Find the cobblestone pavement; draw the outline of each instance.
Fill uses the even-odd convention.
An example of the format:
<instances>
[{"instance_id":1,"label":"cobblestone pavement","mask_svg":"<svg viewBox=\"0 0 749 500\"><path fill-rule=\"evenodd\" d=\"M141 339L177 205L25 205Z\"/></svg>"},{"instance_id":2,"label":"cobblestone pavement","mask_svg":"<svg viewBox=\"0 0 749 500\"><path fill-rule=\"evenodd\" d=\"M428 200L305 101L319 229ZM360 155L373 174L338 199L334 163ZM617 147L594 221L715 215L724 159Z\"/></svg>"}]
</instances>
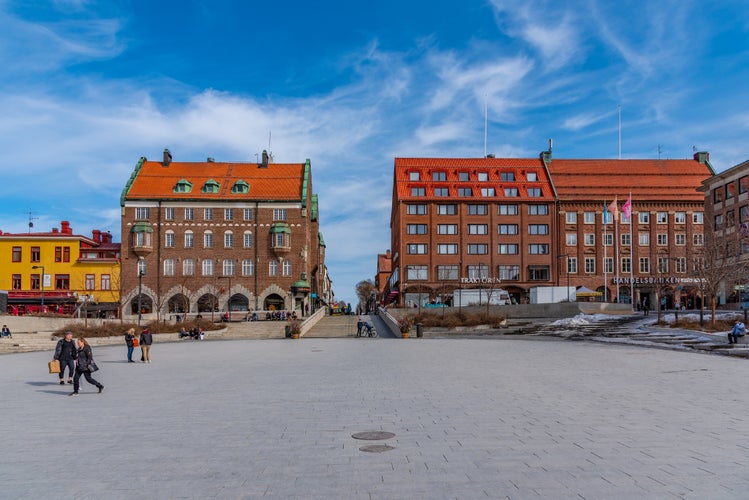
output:
<instances>
[{"instance_id":1,"label":"cobblestone pavement","mask_svg":"<svg viewBox=\"0 0 749 500\"><path fill-rule=\"evenodd\" d=\"M535 339L368 339L364 338L195 342L154 345L151 364L125 363L125 347L95 347L95 356L101 369L94 376L106 386L102 395L84 381L81 396L69 398L70 386L56 386L56 376L46 374L49 352L3 356L0 360L0 390L4 431L0 435L0 498L316 498L552 498L557 499L746 498L749 490L749 435L745 431L747 422L749 365L745 360L637 347ZM352 434L368 431L392 432L395 437L370 441L353 439Z\"/></svg>"}]
</instances>

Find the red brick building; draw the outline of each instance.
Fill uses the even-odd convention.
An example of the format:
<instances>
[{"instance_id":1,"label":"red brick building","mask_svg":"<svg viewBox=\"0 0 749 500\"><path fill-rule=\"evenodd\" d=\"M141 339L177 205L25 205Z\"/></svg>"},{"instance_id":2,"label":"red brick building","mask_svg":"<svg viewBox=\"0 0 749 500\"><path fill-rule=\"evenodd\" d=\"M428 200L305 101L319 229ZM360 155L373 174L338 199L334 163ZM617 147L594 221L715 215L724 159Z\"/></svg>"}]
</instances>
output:
<instances>
[{"instance_id":1,"label":"red brick building","mask_svg":"<svg viewBox=\"0 0 749 500\"><path fill-rule=\"evenodd\" d=\"M150 318L173 314L261 310L295 310L299 313L310 312L322 303L329 292L325 267L325 244L319 231L317 195L312 193L312 175L310 162L291 164L271 163L264 151L262 163L216 162L210 158L204 162L174 162L168 149L161 162L141 158L122 193L122 295L123 311L126 316L137 316L139 302L142 313Z\"/></svg>"},{"instance_id":2,"label":"red brick building","mask_svg":"<svg viewBox=\"0 0 749 500\"><path fill-rule=\"evenodd\" d=\"M686 257L699 251L702 241L703 196L696 191L702 181L714 173L706 153L698 153L693 160L575 160L553 159L551 149L535 159L488 158L460 159L395 158L391 220L392 270L383 300L404 305L443 301L449 304L455 288L502 287L519 303L528 300L529 289L536 286L584 286L602 294L600 299L630 301L630 289L638 300L646 296L655 301L656 284L660 285L670 304L694 299L695 291ZM629 219L620 213L619 222L603 224L603 207L617 197L619 211L631 193L634 246L630 242Z\"/></svg>"}]
</instances>

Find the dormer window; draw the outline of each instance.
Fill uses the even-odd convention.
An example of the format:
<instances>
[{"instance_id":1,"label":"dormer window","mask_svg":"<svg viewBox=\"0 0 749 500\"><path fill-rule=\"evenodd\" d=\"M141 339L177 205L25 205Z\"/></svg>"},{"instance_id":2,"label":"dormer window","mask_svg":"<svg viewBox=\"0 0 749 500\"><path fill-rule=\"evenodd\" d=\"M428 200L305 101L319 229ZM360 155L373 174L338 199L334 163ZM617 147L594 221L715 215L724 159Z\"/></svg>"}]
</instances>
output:
<instances>
[{"instance_id":1,"label":"dormer window","mask_svg":"<svg viewBox=\"0 0 749 500\"><path fill-rule=\"evenodd\" d=\"M417 181L420 180L420 173L417 171L413 171L415 172L409 172L409 180L413 181Z\"/></svg>"},{"instance_id":2,"label":"dormer window","mask_svg":"<svg viewBox=\"0 0 749 500\"><path fill-rule=\"evenodd\" d=\"M235 183L232 187L231 192L234 194L245 194L249 192L249 184L243 180L239 180L235 182Z\"/></svg>"},{"instance_id":3,"label":"dormer window","mask_svg":"<svg viewBox=\"0 0 749 500\"><path fill-rule=\"evenodd\" d=\"M190 182L185 179L180 179L176 184L174 188L174 192L177 193L187 193L191 192L193 186Z\"/></svg>"},{"instance_id":4,"label":"dormer window","mask_svg":"<svg viewBox=\"0 0 749 500\"><path fill-rule=\"evenodd\" d=\"M204 193L218 193L220 188L220 184L214 180L212 179L208 179L203 186L201 191Z\"/></svg>"}]
</instances>

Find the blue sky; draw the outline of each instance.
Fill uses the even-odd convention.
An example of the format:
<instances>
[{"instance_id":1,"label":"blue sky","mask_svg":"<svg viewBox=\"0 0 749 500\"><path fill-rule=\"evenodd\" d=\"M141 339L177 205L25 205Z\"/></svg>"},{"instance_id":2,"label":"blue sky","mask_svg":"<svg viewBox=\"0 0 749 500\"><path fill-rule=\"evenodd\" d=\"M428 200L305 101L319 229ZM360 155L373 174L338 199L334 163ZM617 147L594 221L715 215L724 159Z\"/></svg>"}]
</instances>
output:
<instances>
[{"instance_id":1,"label":"blue sky","mask_svg":"<svg viewBox=\"0 0 749 500\"><path fill-rule=\"evenodd\" d=\"M690 158L694 148L708 151L718 172L749 158L749 11L741 1L477 1L378 1L365 6L349 1L310 2L87 0L18 1L0 0L0 229L7 232L26 232L30 210L37 230L48 230L67 219L79 234L98 228L119 234L119 194L140 155L156 160L167 147L177 160L253 161L269 142L277 162L313 162L313 190L320 195L320 216L336 297L354 302L354 284L375 274L377 253L388 249L393 157L399 156L481 157L484 152L484 105L488 108L487 152L508 157L536 157L553 137L555 158L618 157L617 106L621 106L623 158Z\"/></svg>"}]
</instances>

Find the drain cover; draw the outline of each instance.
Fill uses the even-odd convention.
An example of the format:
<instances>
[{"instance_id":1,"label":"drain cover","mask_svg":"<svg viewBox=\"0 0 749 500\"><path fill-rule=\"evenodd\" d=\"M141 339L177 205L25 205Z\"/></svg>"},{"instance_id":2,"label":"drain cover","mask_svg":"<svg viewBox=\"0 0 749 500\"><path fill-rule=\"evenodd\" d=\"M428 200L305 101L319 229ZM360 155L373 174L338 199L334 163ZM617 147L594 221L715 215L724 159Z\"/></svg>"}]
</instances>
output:
<instances>
[{"instance_id":1,"label":"drain cover","mask_svg":"<svg viewBox=\"0 0 749 500\"><path fill-rule=\"evenodd\" d=\"M376 453L380 453L392 450L396 448L386 445L366 445L368 446L363 446L358 449L363 452Z\"/></svg>"},{"instance_id":2,"label":"drain cover","mask_svg":"<svg viewBox=\"0 0 749 500\"><path fill-rule=\"evenodd\" d=\"M381 440L390 439L396 436L395 434L390 432L376 431L367 431L353 434L352 436L354 439L365 440Z\"/></svg>"}]
</instances>

